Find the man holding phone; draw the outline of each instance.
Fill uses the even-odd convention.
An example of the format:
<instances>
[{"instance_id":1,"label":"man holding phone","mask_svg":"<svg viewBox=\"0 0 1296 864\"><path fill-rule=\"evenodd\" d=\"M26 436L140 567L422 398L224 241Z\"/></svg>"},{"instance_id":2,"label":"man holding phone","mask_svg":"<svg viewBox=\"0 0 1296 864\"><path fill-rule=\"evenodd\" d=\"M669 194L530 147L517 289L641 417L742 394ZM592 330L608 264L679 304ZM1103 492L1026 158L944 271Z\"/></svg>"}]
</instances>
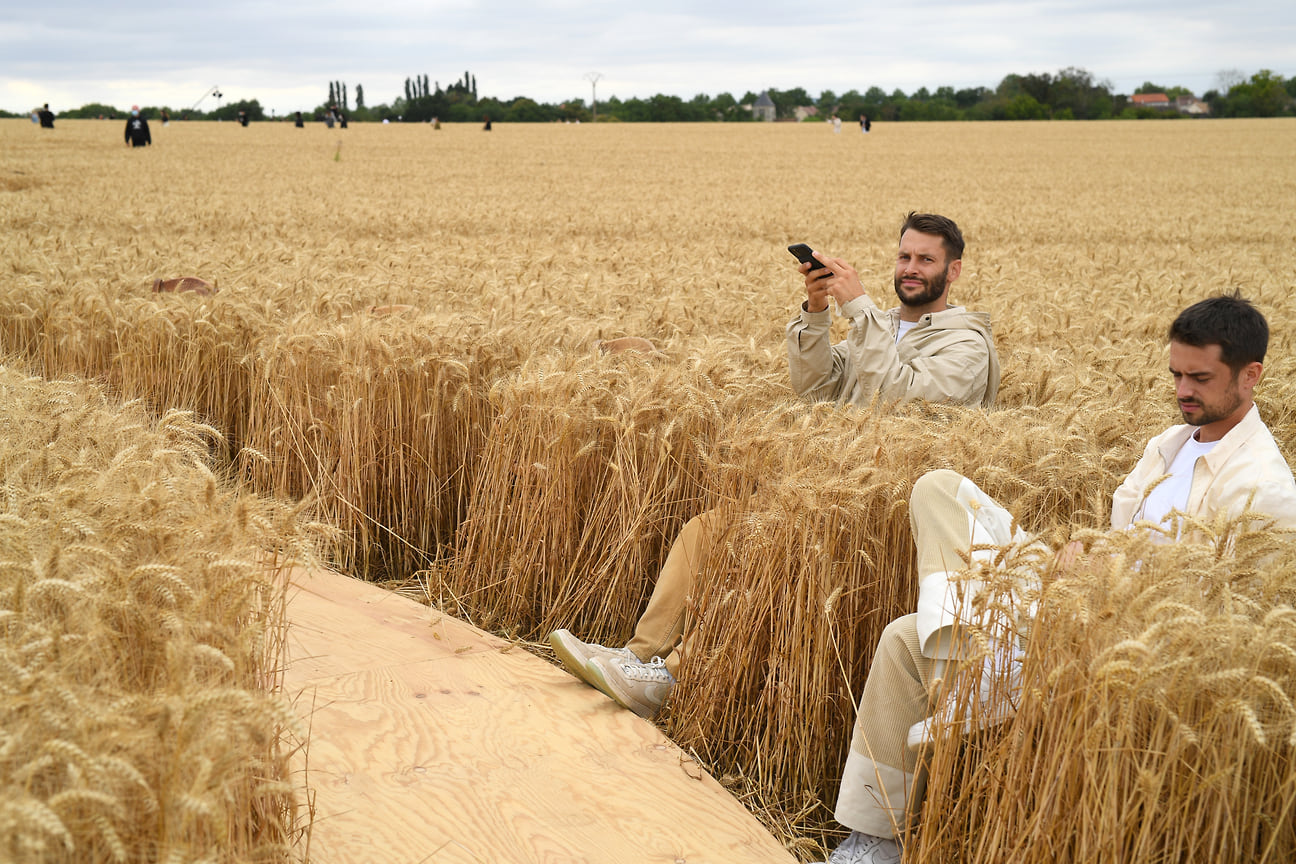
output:
<instances>
[{"instance_id":1,"label":"man holding phone","mask_svg":"<svg viewBox=\"0 0 1296 864\"><path fill-rule=\"evenodd\" d=\"M988 315L948 304L949 288L960 276L964 240L956 224L946 217L910 212L902 224L893 285L901 306L883 312L865 293L857 272L843 259L818 255L800 265L808 293L799 316L787 326L790 381L798 394L817 400L867 405L875 396L885 403L919 399L993 407L1000 373ZM852 322L846 340L833 346L830 342L829 297L836 301L839 315ZM795 255L801 247L788 247Z\"/></svg>"},{"instance_id":2,"label":"man holding phone","mask_svg":"<svg viewBox=\"0 0 1296 864\"><path fill-rule=\"evenodd\" d=\"M787 327L791 385L802 397L868 406L876 398L888 404L916 398L968 405L993 406L1000 377L988 316L947 305L949 285L959 277L964 241L954 221L938 215L910 213L902 223L894 283L901 307L883 312L865 295L856 271L839 258L817 258L803 243L789 249L808 261L799 268L805 279L807 296L798 318ZM689 600L699 568L720 528L712 511L690 519L675 539L629 645L620 649L584 642L563 628L548 637L557 657L570 672L642 717L655 717L672 689L692 623L688 616ZM837 346L829 343L828 297L836 298L840 314L852 321L849 337Z\"/></svg>"}]
</instances>

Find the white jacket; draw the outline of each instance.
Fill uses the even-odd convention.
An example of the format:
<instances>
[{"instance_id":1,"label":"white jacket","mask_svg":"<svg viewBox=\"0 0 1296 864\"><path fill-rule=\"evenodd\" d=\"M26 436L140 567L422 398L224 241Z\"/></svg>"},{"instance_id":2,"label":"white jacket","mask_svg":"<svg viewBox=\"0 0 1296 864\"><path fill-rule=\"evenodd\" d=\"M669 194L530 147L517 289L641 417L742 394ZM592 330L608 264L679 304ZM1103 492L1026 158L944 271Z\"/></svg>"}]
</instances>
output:
<instances>
[{"instance_id":1,"label":"white jacket","mask_svg":"<svg viewBox=\"0 0 1296 864\"><path fill-rule=\"evenodd\" d=\"M1257 407L1253 405L1242 421L1222 437L1211 451L1198 459L1194 467L1186 513L1193 518L1210 519L1222 511L1233 517L1248 509L1269 515L1283 528L1296 530L1296 484L1290 468L1267 427L1260 418ZM1177 424L1150 440L1142 457L1113 495L1111 524L1114 529L1125 529L1141 517L1149 487L1166 474L1177 453L1196 427Z\"/></svg>"}]
</instances>

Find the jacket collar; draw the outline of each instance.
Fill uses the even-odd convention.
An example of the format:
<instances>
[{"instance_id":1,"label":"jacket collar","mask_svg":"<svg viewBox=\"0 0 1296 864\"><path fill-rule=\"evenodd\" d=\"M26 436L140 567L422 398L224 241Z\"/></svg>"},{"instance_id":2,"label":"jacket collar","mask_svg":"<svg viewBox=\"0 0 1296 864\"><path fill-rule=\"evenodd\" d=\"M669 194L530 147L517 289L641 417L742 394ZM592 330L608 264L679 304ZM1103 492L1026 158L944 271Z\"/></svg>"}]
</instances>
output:
<instances>
[{"instance_id":1,"label":"jacket collar","mask_svg":"<svg viewBox=\"0 0 1296 864\"><path fill-rule=\"evenodd\" d=\"M1256 432L1266 428L1259 416L1257 405L1253 404L1241 421L1222 437L1204 458L1208 468L1212 474L1216 473L1229 458L1247 443ZM1163 463L1163 467L1168 467L1184 444L1198 427L1184 424L1172 428L1158 447Z\"/></svg>"},{"instance_id":2,"label":"jacket collar","mask_svg":"<svg viewBox=\"0 0 1296 864\"><path fill-rule=\"evenodd\" d=\"M948 313L954 313L960 316L967 312L964 306L949 305L943 310L921 316L917 325L929 325L939 320ZM901 308L897 306L887 310L894 332L899 325Z\"/></svg>"}]
</instances>

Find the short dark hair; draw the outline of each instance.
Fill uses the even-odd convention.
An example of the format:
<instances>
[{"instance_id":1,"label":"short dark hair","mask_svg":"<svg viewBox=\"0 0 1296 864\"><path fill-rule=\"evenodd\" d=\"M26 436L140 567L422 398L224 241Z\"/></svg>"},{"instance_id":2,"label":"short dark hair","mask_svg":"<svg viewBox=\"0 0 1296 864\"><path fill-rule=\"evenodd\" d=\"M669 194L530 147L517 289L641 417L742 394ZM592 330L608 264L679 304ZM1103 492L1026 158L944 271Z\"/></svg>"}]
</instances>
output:
<instances>
[{"instance_id":1,"label":"short dark hair","mask_svg":"<svg viewBox=\"0 0 1296 864\"><path fill-rule=\"evenodd\" d=\"M1220 345L1221 359L1236 375L1243 367L1253 362L1262 362L1266 354L1269 335L1269 329L1263 314L1250 302L1235 291L1231 294L1215 296L1195 303L1181 312L1169 328L1169 340L1195 347L1203 347L1213 344Z\"/></svg>"},{"instance_id":2,"label":"short dark hair","mask_svg":"<svg viewBox=\"0 0 1296 864\"><path fill-rule=\"evenodd\" d=\"M900 234L901 240L906 231L911 229L926 234L940 236L949 261L961 259L965 245L963 235L955 222L949 218L934 214L920 213L910 211L901 226Z\"/></svg>"}]
</instances>

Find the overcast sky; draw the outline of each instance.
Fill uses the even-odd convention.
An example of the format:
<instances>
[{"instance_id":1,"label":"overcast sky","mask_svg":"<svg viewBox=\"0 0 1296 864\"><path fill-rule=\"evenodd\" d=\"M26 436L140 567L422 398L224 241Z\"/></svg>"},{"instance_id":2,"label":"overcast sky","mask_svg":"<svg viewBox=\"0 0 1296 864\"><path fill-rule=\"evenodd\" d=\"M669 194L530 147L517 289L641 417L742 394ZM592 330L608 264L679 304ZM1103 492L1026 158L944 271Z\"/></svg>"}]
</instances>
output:
<instances>
[{"instance_id":1,"label":"overcast sky","mask_svg":"<svg viewBox=\"0 0 1296 864\"><path fill-rule=\"evenodd\" d=\"M597 97L716 94L803 87L813 95L879 86L885 90L996 85L1008 73L1052 72L1078 65L1125 94L1147 80L1200 93L1217 86L1221 70L1237 69L1248 76L1265 67L1287 77L1296 76L1296 0L1125 0L1017 0L932 3L751 0L657 0L647 3L570 0L239 0L204 4L145 0L39 0L9 4L0 20L0 108L19 112L48 101L55 113L95 101L127 109L131 104L218 107L208 90L217 84L225 101L254 98L280 114L325 103L330 80L344 81L352 101L359 83L370 106L402 97L405 77L425 74L445 87L471 70L481 96L528 96L544 103L591 96L590 73L601 73Z\"/></svg>"}]
</instances>

